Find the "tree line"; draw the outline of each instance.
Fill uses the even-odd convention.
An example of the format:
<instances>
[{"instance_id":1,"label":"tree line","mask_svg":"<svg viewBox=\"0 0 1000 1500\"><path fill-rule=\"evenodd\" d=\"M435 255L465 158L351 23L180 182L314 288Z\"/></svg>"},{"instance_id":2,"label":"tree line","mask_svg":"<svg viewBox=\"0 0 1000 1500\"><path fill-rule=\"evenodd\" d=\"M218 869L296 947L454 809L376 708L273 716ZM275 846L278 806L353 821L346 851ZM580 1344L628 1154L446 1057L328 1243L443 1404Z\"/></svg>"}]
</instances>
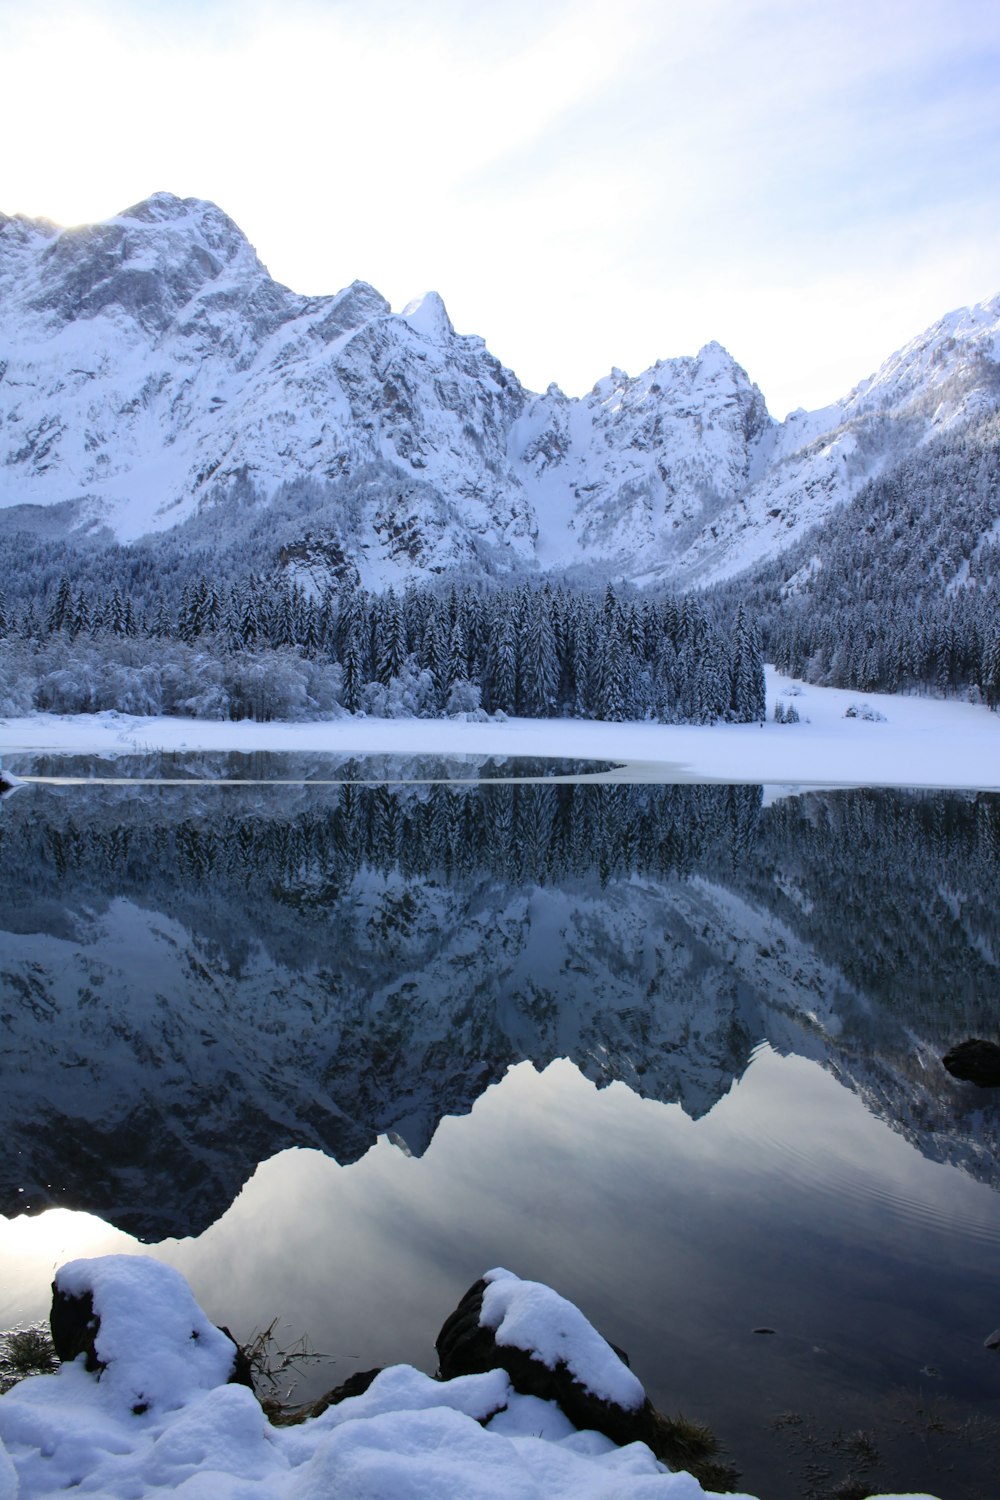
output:
<instances>
[{"instance_id":1,"label":"tree line","mask_svg":"<svg viewBox=\"0 0 1000 1500\"><path fill-rule=\"evenodd\" d=\"M102 592L62 577L42 603L30 599L18 614L0 594L0 711L118 711L258 719L301 718L342 711L392 717L485 714L672 722L755 721L765 715L763 660L757 628L749 612L738 608L730 626L691 597L655 599L617 591L585 592L550 585L415 587L376 594L348 585L317 592L257 573L225 588L204 574L184 585L175 609L162 598L136 601L116 584Z\"/></svg>"},{"instance_id":2,"label":"tree line","mask_svg":"<svg viewBox=\"0 0 1000 1500\"><path fill-rule=\"evenodd\" d=\"M866 484L857 495L782 555L714 592L715 603L731 610L739 602L759 619L765 657L790 674L822 684L868 691L927 690L940 696L976 691L991 708L1000 707L1000 419L993 417L936 439Z\"/></svg>"}]
</instances>

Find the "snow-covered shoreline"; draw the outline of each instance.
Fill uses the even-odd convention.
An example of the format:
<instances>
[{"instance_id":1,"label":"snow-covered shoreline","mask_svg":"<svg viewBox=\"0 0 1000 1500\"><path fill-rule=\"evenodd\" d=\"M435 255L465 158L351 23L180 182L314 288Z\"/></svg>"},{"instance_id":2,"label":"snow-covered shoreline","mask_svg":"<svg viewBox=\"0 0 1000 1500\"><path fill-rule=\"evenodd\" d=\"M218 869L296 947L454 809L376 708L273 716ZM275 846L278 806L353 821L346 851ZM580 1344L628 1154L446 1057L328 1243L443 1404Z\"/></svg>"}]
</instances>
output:
<instances>
[{"instance_id":1,"label":"snow-covered shoreline","mask_svg":"<svg viewBox=\"0 0 1000 1500\"><path fill-rule=\"evenodd\" d=\"M27 1377L0 1398L0 1500L38 1500L71 1490L117 1500L148 1500L165 1493L201 1500L315 1500L335 1494L353 1500L633 1500L722 1500L687 1471L668 1469L641 1438L615 1441L602 1429L575 1426L562 1407L581 1398L602 1425L652 1412L640 1383L578 1309L540 1283L525 1282L500 1267L474 1286L438 1338L439 1351L450 1329L452 1352L465 1341L457 1372L434 1379L404 1364L384 1368L355 1392L332 1392L327 1405L299 1425L273 1427L236 1366L236 1347L227 1333L211 1325L179 1272L146 1256L110 1256L65 1264L55 1275L52 1338L64 1361L55 1373ZM482 1289L481 1308L456 1326L470 1298ZM561 1394L544 1398L523 1389L539 1380ZM484 1368L472 1351L484 1337L491 1354Z\"/></svg>"},{"instance_id":2,"label":"snow-covered shoreline","mask_svg":"<svg viewBox=\"0 0 1000 1500\"><path fill-rule=\"evenodd\" d=\"M87 754L108 757L154 751L289 751L341 755L551 757L617 762L621 769L604 774L606 779L675 782L744 782L776 785L891 786L1000 790L1000 714L970 703L906 695L862 694L846 689L821 688L795 681L767 668L768 720L763 724L669 725L550 719L466 720L384 719L345 716L334 720L264 723L125 716L115 713L69 716L38 715L0 721L0 751L5 763L24 753ZM800 723L777 724L772 716L776 701L796 708ZM844 717L850 707L871 709L876 717Z\"/></svg>"}]
</instances>

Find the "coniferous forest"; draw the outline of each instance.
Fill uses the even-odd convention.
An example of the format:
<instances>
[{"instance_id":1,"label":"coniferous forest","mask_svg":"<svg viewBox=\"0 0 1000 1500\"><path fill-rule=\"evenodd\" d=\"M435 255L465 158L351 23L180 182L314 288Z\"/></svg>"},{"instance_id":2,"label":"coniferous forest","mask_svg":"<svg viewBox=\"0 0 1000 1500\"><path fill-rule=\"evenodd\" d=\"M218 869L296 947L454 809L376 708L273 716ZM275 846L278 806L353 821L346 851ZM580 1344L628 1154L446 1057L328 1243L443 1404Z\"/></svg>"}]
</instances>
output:
<instances>
[{"instance_id":1,"label":"coniferous forest","mask_svg":"<svg viewBox=\"0 0 1000 1500\"><path fill-rule=\"evenodd\" d=\"M942 696L976 691L991 708L1000 707L1000 420L995 417L939 438L866 484L853 500L776 559L716 591L715 602L730 610L743 603L759 621L765 658L792 675L823 684L869 692L925 691Z\"/></svg>"},{"instance_id":2,"label":"coniferous forest","mask_svg":"<svg viewBox=\"0 0 1000 1500\"><path fill-rule=\"evenodd\" d=\"M306 719L344 712L394 717L488 714L698 723L764 718L763 659L809 681L868 692L916 691L977 697L1000 708L1000 417L990 416L933 439L915 453L893 464L782 554L704 592L672 595L659 588L572 586L564 579L440 578L399 591L367 592L343 556L333 560L325 585L289 570L290 544L322 498L308 485L285 487L275 498L247 495L168 534L128 546L6 529L0 532L0 713L102 711L238 719ZM235 504L246 517L238 547L224 526Z\"/></svg>"},{"instance_id":3,"label":"coniferous forest","mask_svg":"<svg viewBox=\"0 0 1000 1500\"><path fill-rule=\"evenodd\" d=\"M41 611L30 601L19 615L0 596L0 713L15 714L37 710L64 713L103 711L255 720L304 719L342 711L388 717L487 714L697 723L762 720L765 713L763 663L756 626L741 608L728 630L688 596L678 600L577 592L558 587L410 589L375 596L349 585L313 597L300 587L254 575L223 591L204 575L183 587L175 610L113 587L106 593L75 587L64 574Z\"/></svg>"}]
</instances>

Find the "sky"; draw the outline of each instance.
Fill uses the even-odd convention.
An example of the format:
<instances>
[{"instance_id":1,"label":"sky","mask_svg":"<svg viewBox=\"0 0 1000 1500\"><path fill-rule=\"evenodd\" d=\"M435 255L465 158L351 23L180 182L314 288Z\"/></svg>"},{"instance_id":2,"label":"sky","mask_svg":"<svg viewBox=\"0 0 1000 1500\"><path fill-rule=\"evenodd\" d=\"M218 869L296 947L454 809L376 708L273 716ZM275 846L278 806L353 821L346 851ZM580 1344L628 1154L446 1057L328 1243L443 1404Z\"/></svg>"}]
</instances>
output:
<instances>
[{"instance_id":1,"label":"sky","mask_svg":"<svg viewBox=\"0 0 1000 1500\"><path fill-rule=\"evenodd\" d=\"M35 0L0 0L0 55L8 144L0 170L0 210L72 224L102 220L159 190L216 201L245 232L273 276L300 293L333 293L356 277L373 283L397 310L430 288L441 292L458 332L475 334L533 390L555 382L576 396L615 366L632 374L718 339L760 386L774 415L835 400L946 311L1000 294L1000 4L992 0L497 0Z\"/></svg>"}]
</instances>

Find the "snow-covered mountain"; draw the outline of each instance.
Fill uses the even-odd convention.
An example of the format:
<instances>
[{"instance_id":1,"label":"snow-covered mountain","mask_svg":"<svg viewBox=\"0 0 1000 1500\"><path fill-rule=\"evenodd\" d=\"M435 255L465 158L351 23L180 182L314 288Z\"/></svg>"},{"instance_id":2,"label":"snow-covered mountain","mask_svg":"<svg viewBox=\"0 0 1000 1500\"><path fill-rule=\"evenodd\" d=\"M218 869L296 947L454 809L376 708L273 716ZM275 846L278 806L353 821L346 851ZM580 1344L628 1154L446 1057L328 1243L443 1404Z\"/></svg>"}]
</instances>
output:
<instances>
[{"instance_id":1,"label":"snow-covered mountain","mask_svg":"<svg viewBox=\"0 0 1000 1500\"><path fill-rule=\"evenodd\" d=\"M614 370L582 398L528 393L477 339L455 333L440 297L431 292L398 315L363 281L329 297L302 297L273 281L238 228L213 204L161 193L102 224L63 231L44 221L0 217L0 507L16 507L7 524L45 530L46 518L130 540L215 513L223 531L237 524L226 497L265 503L278 486L312 482L318 519L281 558L298 571L355 570L371 585L431 572L590 567L620 576L693 582L724 576L780 550L887 464L966 417L996 408L1000 397L1000 299L948 315L833 406L774 422L757 387L719 344L709 343L695 357L664 360L634 379Z\"/></svg>"}]
</instances>

